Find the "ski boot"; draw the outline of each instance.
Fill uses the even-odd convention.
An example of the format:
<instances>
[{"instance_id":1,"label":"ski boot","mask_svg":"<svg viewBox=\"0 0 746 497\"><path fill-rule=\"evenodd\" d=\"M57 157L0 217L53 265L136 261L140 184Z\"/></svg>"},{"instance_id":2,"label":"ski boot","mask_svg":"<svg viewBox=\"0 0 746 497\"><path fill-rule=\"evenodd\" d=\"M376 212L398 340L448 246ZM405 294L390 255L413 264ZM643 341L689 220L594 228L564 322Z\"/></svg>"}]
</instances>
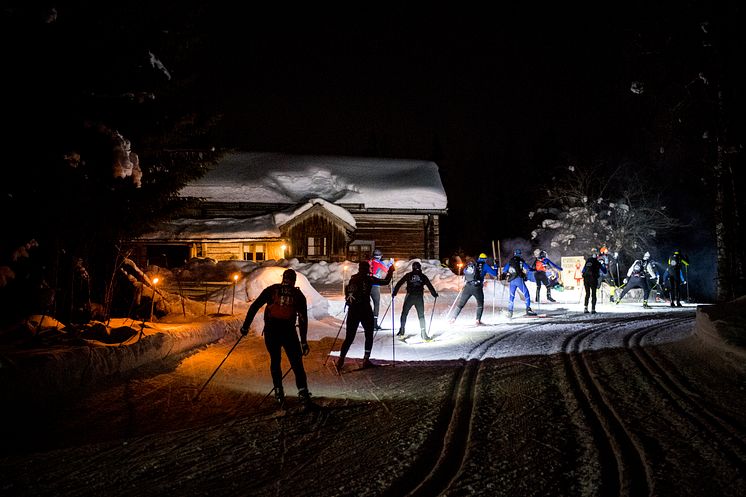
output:
<instances>
[{"instance_id":1,"label":"ski boot","mask_svg":"<svg viewBox=\"0 0 746 497\"><path fill-rule=\"evenodd\" d=\"M478 318L475 322L475 326L482 326L483 324L481 320L479 319Z\"/></svg>"},{"instance_id":2,"label":"ski boot","mask_svg":"<svg viewBox=\"0 0 746 497\"><path fill-rule=\"evenodd\" d=\"M374 367L374 365L370 360L369 352L367 352L364 356L361 367L362 369Z\"/></svg>"},{"instance_id":3,"label":"ski boot","mask_svg":"<svg viewBox=\"0 0 746 497\"><path fill-rule=\"evenodd\" d=\"M595 308L592 308L591 310L591 314L596 314L596 312Z\"/></svg>"},{"instance_id":4,"label":"ski boot","mask_svg":"<svg viewBox=\"0 0 746 497\"><path fill-rule=\"evenodd\" d=\"M427 329L421 328L421 339L424 341L428 341L432 340L428 337L426 330Z\"/></svg>"},{"instance_id":5,"label":"ski boot","mask_svg":"<svg viewBox=\"0 0 746 497\"><path fill-rule=\"evenodd\" d=\"M643 308L648 309L652 308L651 305L650 307L647 300L644 300L643 303Z\"/></svg>"},{"instance_id":6,"label":"ski boot","mask_svg":"<svg viewBox=\"0 0 746 497\"><path fill-rule=\"evenodd\" d=\"M397 337L401 337L405 336L405 333L404 328L400 328L397 334Z\"/></svg>"},{"instance_id":7,"label":"ski boot","mask_svg":"<svg viewBox=\"0 0 746 497\"><path fill-rule=\"evenodd\" d=\"M373 329L375 330L373 331L378 331L382 329L378 321L378 316L373 316L374 325Z\"/></svg>"},{"instance_id":8,"label":"ski boot","mask_svg":"<svg viewBox=\"0 0 746 497\"><path fill-rule=\"evenodd\" d=\"M512 319L513 315L513 311L512 310L508 310L506 314L509 319Z\"/></svg>"},{"instance_id":9,"label":"ski boot","mask_svg":"<svg viewBox=\"0 0 746 497\"><path fill-rule=\"evenodd\" d=\"M556 300L551 297L552 296L547 295L547 299L549 302L556 303Z\"/></svg>"},{"instance_id":10,"label":"ski boot","mask_svg":"<svg viewBox=\"0 0 746 497\"><path fill-rule=\"evenodd\" d=\"M536 316L537 314L529 307L527 307L526 310L526 315L529 316Z\"/></svg>"},{"instance_id":11,"label":"ski boot","mask_svg":"<svg viewBox=\"0 0 746 497\"><path fill-rule=\"evenodd\" d=\"M281 409L284 409L285 405L285 399L283 387L277 387L275 388L275 392L274 394L277 406Z\"/></svg>"},{"instance_id":12,"label":"ski boot","mask_svg":"<svg viewBox=\"0 0 746 497\"><path fill-rule=\"evenodd\" d=\"M321 408L311 400L311 395L307 388L303 388L298 392L298 396L302 407L303 412L315 411Z\"/></svg>"},{"instance_id":13,"label":"ski boot","mask_svg":"<svg viewBox=\"0 0 746 497\"><path fill-rule=\"evenodd\" d=\"M341 373L343 367L345 362L345 358L341 356L340 356L336 362L336 364L335 365L338 373Z\"/></svg>"},{"instance_id":14,"label":"ski boot","mask_svg":"<svg viewBox=\"0 0 746 497\"><path fill-rule=\"evenodd\" d=\"M676 307L676 305L674 301L672 300L670 303L670 307Z\"/></svg>"},{"instance_id":15,"label":"ski boot","mask_svg":"<svg viewBox=\"0 0 746 497\"><path fill-rule=\"evenodd\" d=\"M587 307L584 307L584 312L583 310L584 314L590 313L589 312L589 311Z\"/></svg>"},{"instance_id":16,"label":"ski boot","mask_svg":"<svg viewBox=\"0 0 746 497\"><path fill-rule=\"evenodd\" d=\"M683 307L682 303L680 301L678 302L677 303L677 307Z\"/></svg>"}]
</instances>

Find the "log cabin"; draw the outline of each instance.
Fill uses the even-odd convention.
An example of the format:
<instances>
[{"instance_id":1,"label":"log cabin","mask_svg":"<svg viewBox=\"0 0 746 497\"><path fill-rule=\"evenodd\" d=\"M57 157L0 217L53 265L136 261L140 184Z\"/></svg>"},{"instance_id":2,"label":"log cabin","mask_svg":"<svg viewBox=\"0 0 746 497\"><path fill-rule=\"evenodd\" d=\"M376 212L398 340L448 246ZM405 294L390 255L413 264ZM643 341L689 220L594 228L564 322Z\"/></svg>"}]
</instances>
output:
<instances>
[{"instance_id":1,"label":"log cabin","mask_svg":"<svg viewBox=\"0 0 746 497\"><path fill-rule=\"evenodd\" d=\"M305 156L271 153L229 153L201 178L189 184L178 193L181 197L199 200L185 217L165 222L134 240L135 256L139 263L176 267L193 257L208 257L217 260L259 261L296 258L302 262L358 260L369 258L375 248L381 249L385 257L439 259L440 216L447 214L447 198L436 164L432 161L328 156Z\"/></svg>"}]
</instances>

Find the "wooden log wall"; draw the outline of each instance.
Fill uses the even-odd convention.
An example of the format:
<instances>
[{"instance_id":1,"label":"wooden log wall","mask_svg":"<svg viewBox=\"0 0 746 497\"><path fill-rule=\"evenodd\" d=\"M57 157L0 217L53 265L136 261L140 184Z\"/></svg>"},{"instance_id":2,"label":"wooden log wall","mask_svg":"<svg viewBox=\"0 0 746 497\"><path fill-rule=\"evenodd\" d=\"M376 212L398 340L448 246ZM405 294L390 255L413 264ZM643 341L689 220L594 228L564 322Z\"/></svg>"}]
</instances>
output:
<instances>
[{"instance_id":1,"label":"wooden log wall","mask_svg":"<svg viewBox=\"0 0 746 497\"><path fill-rule=\"evenodd\" d=\"M355 213L357 227L354 238L361 240L374 240L376 248L382 249L384 258L393 257L399 259L419 258L430 259L439 259L439 215L420 214L414 215L381 213L367 214Z\"/></svg>"}]
</instances>

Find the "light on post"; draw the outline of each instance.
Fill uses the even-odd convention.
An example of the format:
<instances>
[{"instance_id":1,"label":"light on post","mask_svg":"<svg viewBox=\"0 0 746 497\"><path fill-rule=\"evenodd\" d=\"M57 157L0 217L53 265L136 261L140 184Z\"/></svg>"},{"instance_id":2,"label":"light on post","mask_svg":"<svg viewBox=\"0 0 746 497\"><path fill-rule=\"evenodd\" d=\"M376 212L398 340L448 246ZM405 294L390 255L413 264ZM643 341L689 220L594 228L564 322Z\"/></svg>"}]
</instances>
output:
<instances>
[{"instance_id":1,"label":"light on post","mask_svg":"<svg viewBox=\"0 0 746 497\"><path fill-rule=\"evenodd\" d=\"M154 306L156 290L156 287L160 280L157 276L152 279L153 287L153 293L151 301L150 319L149 320L151 323L153 320Z\"/></svg>"},{"instance_id":2,"label":"light on post","mask_svg":"<svg viewBox=\"0 0 746 497\"><path fill-rule=\"evenodd\" d=\"M239 276L238 274L234 274L232 278L233 278L233 294L231 306L231 315L233 315L233 313L235 297L236 286Z\"/></svg>"}]
</instances>

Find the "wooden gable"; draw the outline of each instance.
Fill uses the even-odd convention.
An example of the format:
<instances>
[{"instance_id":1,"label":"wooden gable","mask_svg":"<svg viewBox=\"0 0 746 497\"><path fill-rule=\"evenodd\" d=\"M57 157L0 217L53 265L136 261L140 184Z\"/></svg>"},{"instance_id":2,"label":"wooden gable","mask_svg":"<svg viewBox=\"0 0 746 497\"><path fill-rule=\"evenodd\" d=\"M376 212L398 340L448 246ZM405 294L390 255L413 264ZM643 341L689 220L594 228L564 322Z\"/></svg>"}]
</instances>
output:
<instances>
[{"instance_id":1,"label":"wooden gable","mask_svg":"<svg viewBox=\"0 0 746 497\"><path fill-rule=\"evenodd\" d=\"M306 261L317 261L322 260L334 262L346 260L347 248L356 228L332 213L319 204L316 204L309 209L279 226L282 236L290 242L286 252L288 258L294 257Z\"/></svg>"}]
</instances>

